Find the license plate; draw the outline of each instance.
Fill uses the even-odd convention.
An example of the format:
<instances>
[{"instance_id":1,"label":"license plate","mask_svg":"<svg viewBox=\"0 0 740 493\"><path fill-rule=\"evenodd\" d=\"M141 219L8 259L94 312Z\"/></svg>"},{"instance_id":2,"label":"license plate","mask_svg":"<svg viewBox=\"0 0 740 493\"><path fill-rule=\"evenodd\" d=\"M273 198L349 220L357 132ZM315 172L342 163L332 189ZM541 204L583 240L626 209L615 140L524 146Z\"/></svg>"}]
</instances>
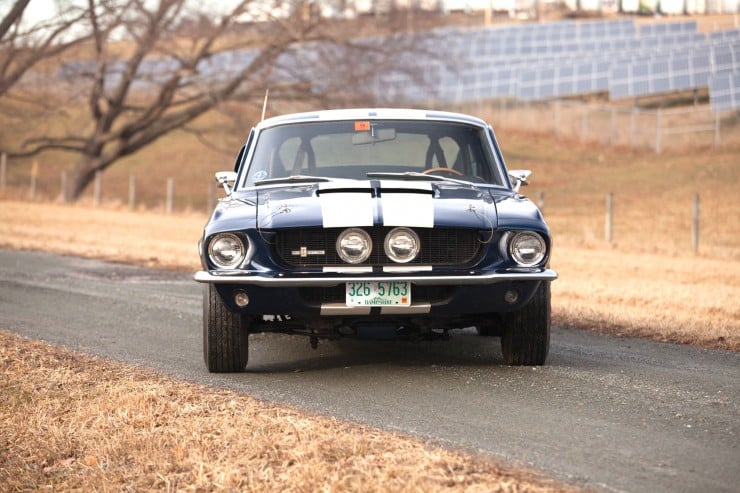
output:
<instances>
[{"instance_id":1,"label":"license plate","mask_svg":"<svg viewBox=\"0 0 740 493\"><path fill-rule=\"evenodd\" d=\"M349 306L411 306L411 287L409 282L395 281L388 282L350 282L346 283L346 304Z\"/></svg>"}]
</instances>

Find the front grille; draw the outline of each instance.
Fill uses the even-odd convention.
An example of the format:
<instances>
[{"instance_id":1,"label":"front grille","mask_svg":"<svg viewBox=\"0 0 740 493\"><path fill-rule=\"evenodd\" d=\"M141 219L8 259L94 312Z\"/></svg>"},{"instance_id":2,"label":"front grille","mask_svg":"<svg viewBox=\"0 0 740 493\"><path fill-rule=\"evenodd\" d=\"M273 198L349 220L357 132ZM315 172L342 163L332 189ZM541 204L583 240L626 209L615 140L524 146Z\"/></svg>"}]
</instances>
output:
<instances>
[{"instance_id":1,"label":"front grille","mask_svg":"<svg viewBox=\"0 0 740 493\"><path fill-rule=\"evenodd\" d=\"M338 237L345 228L313 228L311 229L299 229L281 230L276 232L273 254L277 262L286 267L306 267L347 265L336 252L336 242ZM420 239L421 249L418 256L406 265L460 266L471 265L477 261L482 250L477 231L468 229L415 229ZM392 227L363 228L371 235L373 246L370 258L358 266L368 266L399 265L391 260L385 255L383 244L385 237ZM302 249L306 252L306 257L300 254Z\"/></svg>"}]
</instances>

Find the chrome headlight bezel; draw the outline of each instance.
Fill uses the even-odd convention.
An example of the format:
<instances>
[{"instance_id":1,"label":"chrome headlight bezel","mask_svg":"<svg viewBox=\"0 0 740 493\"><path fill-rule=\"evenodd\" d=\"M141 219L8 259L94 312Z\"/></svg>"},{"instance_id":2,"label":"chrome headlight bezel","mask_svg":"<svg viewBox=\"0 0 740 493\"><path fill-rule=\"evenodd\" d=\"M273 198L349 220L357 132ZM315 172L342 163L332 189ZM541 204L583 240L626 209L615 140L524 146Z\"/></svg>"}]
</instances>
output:
<instances>
[{"instance_id":1,"label":"chrome headlight bezel","mask_svg":"<svg viewBox=\"0 0 740 493\"><path fill-rule=\"evenodd\" d=\"M548 252L547 244L543 236L537 231L511 231L506 233L502 239L502 249L519 267L534 267L542 265L547 258Z\"/></svg>"},{"instance_id":2,"label":"chrome headlight bezel","mask_svg":"<svg viewBox=\"0 0 740 493\"><path fill-rule=\"evenodd\" d=\"M336 243L336 251L340 258L345 262L351 264L359 264L365 262L371 255L373 246L371 237L366 231L360 228L350 228L343 231L338 237ZM353 253L350 249L359 250Z\"/></svg>"},{"instance_id":3,"label":"chrome headlight bezel","mask_svg":"<svg viewBox=\"0 0 740 493\"><path fill-rule=\"evenodd\" d=\"M235 269L242 265L247 258L251 250L248 239L246 244L240 236L234 233L227 232L215 234L209 239L208 246L208 256L210 263L219 269Z\"/></svg>"},{"instance_id":4,"label":"chrome headlight bezel","mask_svg":"<svg viewBox=\"0 0 740 493\"><path fill-rule=\"evenodd\" d=\"M407 263L413 261L418 255L421 248L419 236L414 230L404 227L397 227L390 231L386 236L384 242L384 249L386 256L394 262L399 263ZM410 254L404 257L398 254L397 250L394 250L393 241L403 237L410 241L410 245L406 246L410 249Z\"/></svg>"}]
</instances>

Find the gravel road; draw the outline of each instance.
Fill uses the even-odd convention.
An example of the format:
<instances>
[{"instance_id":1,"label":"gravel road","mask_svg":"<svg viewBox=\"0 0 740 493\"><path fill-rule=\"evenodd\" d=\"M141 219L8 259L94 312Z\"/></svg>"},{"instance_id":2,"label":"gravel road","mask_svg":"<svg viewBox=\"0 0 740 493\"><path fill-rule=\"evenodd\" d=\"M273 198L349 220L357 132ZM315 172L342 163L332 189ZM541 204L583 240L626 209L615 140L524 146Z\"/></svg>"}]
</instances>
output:
<instances>
[{"instance_id":1,"label":"gravel road","mask_svg":"<svg viewBox=\"0 0 740 493\"><path fill-rule=\"evenodd\" d=\"M208 375L203 364L201 348L201 287L191 280L191 275L47 254L0 250L0 328L120 361L153 368L176 378L227 388L308 411L398 431L535 468L560 479L598 490L641 492L737 492L740 484L740 354L631 339L609 337L578 331L554 328L550 358L546 367L504 367L497 341L462 331L446 342L410 343L345 341L321 343L318 350L310 349L307 339L277 335L251 335L250 372L233 375Z\"/></svg>"}]
</instances>

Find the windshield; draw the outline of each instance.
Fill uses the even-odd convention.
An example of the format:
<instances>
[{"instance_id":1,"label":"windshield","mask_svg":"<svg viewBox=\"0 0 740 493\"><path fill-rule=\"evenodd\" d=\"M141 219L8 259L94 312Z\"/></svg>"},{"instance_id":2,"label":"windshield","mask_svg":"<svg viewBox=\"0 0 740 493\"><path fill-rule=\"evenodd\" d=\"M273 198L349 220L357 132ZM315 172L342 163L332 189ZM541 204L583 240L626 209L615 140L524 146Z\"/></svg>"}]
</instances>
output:
<instances>
[{"instance_id":1,"label":"windshield","mask_svg":"<svg viewBox=\"0 0 740 493\"><path fill-rule=\"evenodd\" d=\"M420 173L470 182L503 185L503 181L487 140L485 128L459 123L418 121L378 120L361 121L311 122L285 125L266 129L259 134L246 177L245 186L252 186L293 176L356 179L368 179L368 173Z\"/></svg>"}]
</instances>

